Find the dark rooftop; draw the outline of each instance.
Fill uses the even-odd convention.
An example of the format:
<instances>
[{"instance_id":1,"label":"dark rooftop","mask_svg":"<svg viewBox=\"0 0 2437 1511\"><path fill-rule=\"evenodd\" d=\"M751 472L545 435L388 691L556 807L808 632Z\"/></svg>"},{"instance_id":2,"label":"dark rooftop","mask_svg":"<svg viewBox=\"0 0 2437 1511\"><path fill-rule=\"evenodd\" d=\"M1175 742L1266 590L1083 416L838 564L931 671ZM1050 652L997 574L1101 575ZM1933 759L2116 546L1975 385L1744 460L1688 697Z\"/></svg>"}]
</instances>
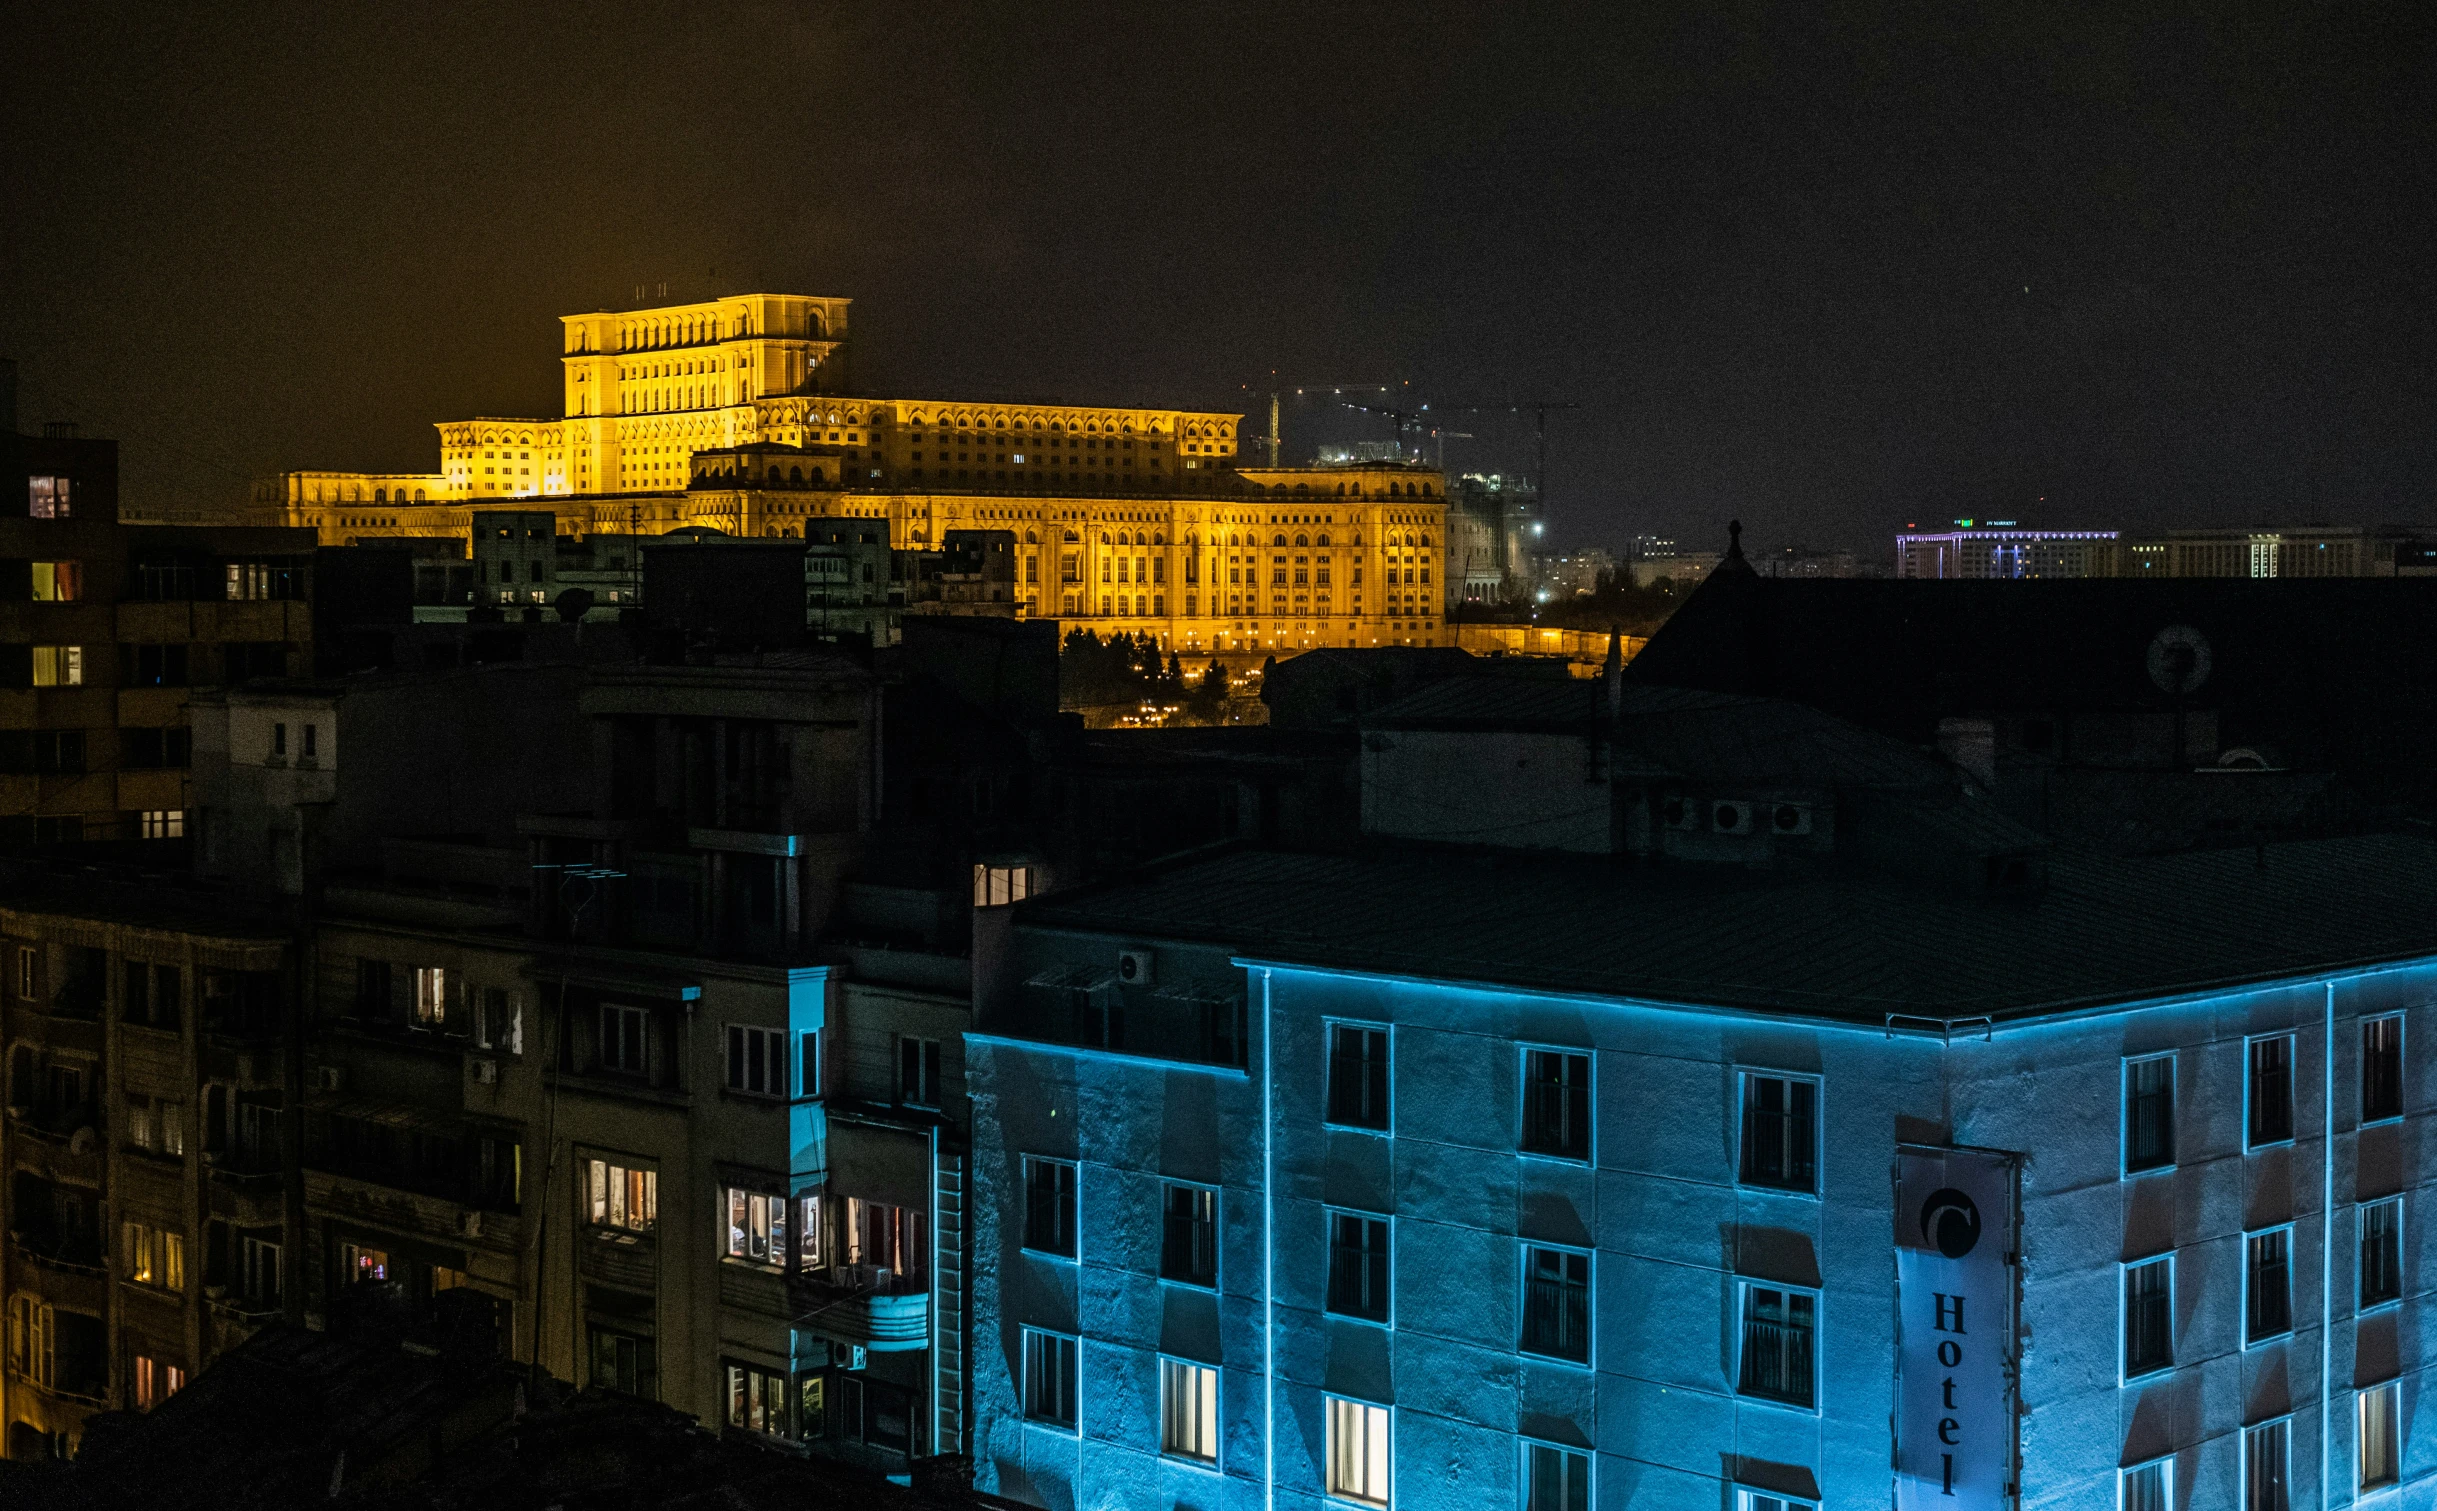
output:
<instances>
[{"instance_id":1,"label":"dark rooftop","mask_svg":"<svg viewBox=\"0 0 2437 1511\"><path fill-rule=\"evenodd\" d=\"M1945 1019L2024 1017L2437 954L2437 840L2387 833L2130 858L2061 850L2051 860L2046 888L2032 897L1984 899L1838 862L1790 872L1748 872L1443 850L1385 849L1347 858L1243 850L1021 905L1025 926L1200 941L1283 963L1879 1023L1889 1015Z\"/></svg>"}]
</instances>

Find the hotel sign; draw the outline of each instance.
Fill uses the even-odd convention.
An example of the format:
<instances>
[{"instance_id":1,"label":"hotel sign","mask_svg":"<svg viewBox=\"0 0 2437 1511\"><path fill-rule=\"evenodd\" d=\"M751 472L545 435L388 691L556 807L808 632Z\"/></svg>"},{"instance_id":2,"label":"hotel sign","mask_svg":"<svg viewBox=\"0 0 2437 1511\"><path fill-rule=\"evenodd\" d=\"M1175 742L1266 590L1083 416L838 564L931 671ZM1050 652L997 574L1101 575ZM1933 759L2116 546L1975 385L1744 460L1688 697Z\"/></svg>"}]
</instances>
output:
<instances>
[{"instance_id":1,"label":"hotel sign","mask_svg":"<svg viewBox=\"0 0 2437 1511\"><path fill-rule=\"evenodd\" d=\"M1905 1146L1898 1151L1895 1228L1899 1316L1896 1394L1896 1504L1899 1511L2003 1511L2014 1502L2016 1458L2014 1304L2015 1203L2013 1157L1993 1151Z\"/></svg>"}]
</instances>

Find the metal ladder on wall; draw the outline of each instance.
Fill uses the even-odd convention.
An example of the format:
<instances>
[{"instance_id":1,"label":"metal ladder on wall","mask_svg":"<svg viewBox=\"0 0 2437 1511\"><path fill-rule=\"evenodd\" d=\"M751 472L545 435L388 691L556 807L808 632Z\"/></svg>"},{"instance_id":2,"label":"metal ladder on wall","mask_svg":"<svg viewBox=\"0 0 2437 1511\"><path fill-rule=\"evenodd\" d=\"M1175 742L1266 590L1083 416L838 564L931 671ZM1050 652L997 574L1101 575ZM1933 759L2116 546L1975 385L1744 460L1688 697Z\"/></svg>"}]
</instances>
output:
<instances>
[{"instance_id":1,"label":"metal ladder on wall","mask_svg":"<svg viewBox=\"0 0 2437 1511\"><path fill-rule=\"evenodd\" d=\"M940 1273L934 1278L933 1299L936 1310L936 1353L933 1362L937 1430L931 1450L935 1455L968 1452L967 1430L969 1374L967 1363L966 1311L968 1300L965 1206L966 1174L964 1156L941 1154L935 1172L938 1231L935 1242Z\"/></svg>"}]
</instances>

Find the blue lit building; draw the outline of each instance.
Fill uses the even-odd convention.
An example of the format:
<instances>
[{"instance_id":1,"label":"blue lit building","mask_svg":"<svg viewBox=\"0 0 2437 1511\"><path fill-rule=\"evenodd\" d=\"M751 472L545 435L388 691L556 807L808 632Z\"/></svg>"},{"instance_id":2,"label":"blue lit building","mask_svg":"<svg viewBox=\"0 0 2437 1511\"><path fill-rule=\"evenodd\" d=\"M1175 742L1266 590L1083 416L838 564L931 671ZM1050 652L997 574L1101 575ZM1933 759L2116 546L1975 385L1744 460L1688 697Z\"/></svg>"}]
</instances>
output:
<instances>
[{"instance_id":1,"label":"blue lit building","mask_svg":"<svg viewBox=\"0 0 2437 1511\"><path fill-rule=\"evenodd\" d=\"M1027 904L978 968L966 1073L973 1100L973 1419L980 1487L1050 1507L1645 1507L1774 1511L1890 1505L1896 1452L1960 1440L2020 1507L2307 1507L2426 1503L2437 1488L2437 1432L2419 1428L2430 1088L2417 1048L2437 1026L2437 843L2370 835L2133 857L2038 845L1855 742L1789 737L1757 756L1665 718L1793 729L1781 704L1645 704L1575 683L1612 715L1594 739L1564 708L1467 705L1461 688L1372 724L1365 791L1473 759L1511 767L1587 740L1601 757L1548 787L1548 814L1497 813L1542 848L1533 854L1390 843L1352 856L1222 853ZM2006 1408L1905 1425L1895 1381L1951 1298L1898 1292L1898 1246L1929 1239L1930 1208L1896 1204L1904 1151L1993 1150L2013 1189L1973 1221L2005 1242L2001 1302L1967 1324L2005 1357ZM1566 857L1549 824L1589 808L1614 851ZM1656 755L1712 750L1698 781Z\"/></svg>"}]
</instances>

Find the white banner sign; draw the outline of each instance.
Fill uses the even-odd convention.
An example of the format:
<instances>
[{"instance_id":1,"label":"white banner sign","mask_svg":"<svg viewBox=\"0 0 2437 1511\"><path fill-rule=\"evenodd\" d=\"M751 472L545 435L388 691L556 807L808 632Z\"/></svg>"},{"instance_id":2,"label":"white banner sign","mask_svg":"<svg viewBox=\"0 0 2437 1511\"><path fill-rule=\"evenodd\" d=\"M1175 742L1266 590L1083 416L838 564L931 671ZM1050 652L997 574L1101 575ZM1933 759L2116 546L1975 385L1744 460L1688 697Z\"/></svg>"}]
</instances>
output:
<instances>
[{"instance_id":1,"label":"white banner sign","mask_svg":"<svg viewBox=\"0 0 2437 1511\"><path fill-rule=\"evenodd\" d=\"M2014 1248L2012 1174L2007 1157L1984 1150L1899 1149L1895 1235L1899 1308L1896 1504L1900 1511L2004 1511L2010 1501L2016 1432L2010 1384L2012 1274L2006 1260Z\"/></svg>"}]
</instances>

